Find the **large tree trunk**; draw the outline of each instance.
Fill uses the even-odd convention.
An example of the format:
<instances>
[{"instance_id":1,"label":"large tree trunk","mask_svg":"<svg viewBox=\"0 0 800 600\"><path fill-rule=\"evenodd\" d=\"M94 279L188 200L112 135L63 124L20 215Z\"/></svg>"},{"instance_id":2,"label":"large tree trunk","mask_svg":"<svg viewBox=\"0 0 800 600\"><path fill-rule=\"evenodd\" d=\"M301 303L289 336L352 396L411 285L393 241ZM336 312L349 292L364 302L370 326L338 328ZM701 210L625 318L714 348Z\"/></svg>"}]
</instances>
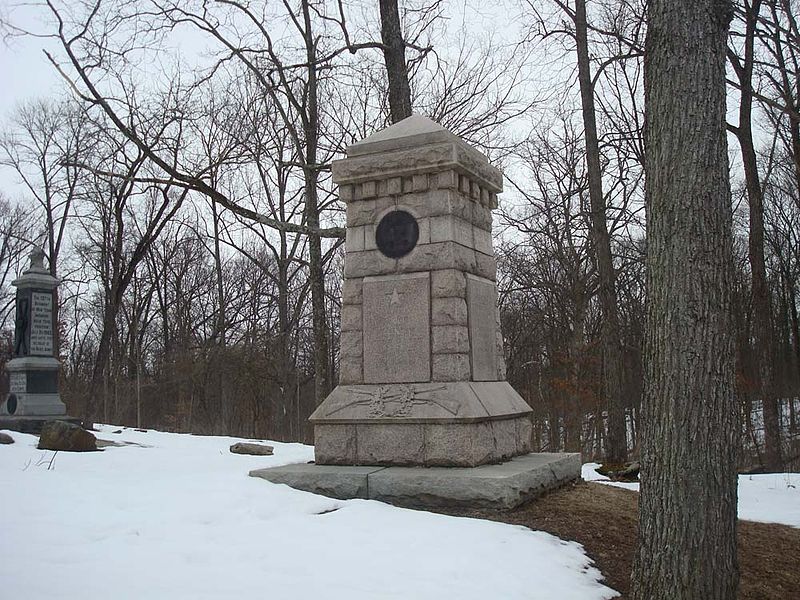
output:
<instances>
[{"instance_id":1,"label":"large tree trunk","mask_svg":"<svg viewBox=\"0 0 800 600\"><path fill-rule=\"evenodd\" d=\"M734 9L726 0L652 0L648 6L648 29L645 54L646 157L647 255L649 305L645 350L645 389L643 401L642 468L639 542L634 564L632 597L637 600L734 599L737 591L736 526L737 494L736 451L739 427L734 396L734 364L731 313L732 263L732 232L725 117L725 60L727 29Z\"/></svg>"},{"instance_id":2,"label":"large tree trunk","mask_svg":"<svg viewBox=\"0 0 800 600\"><path fill-rule=\"evenodd\" d=\"M603 386L608 409L608 429L606 453L606 461L620 463L627 460L627 439L623 399L622 370L622 354L619 336L619 323L616 290L616 279L606 218L606 206L602 186L602 178L595 112L594 93L590 71L585 0L576 0L575 19L578 72L584 126L591 215L591 236L599 283L599 296L602 310Z\"/></svg>"},{"instance_id":3,"label":"large tree trunk","mask_svg":"<svg viewBox=\"0 0 800 600\"><path fill-rule=\"evenodd\" d=\"M761 4L760 0L756 0L745 8L745 24L744 55L741 60L734 56L731 57L740 86L739 125L733 129L741 148L749 205L749 239L748 252L752 278L751 294L756 362L757 366L756 395L762 401L765 442L765 466L771 470L779 470L781 466L781 451L778 407L772 365L771 338L771 312L769 291L766 274L764 243L764 219L763 194L758 173L756 154L752 134L752 111L753 97L752 80L754 57L754 43L758 16Z\"/></svg>"},{"instance_id":4,"label":"large tree trunk","mask_svg":"<svg viewBox=\"0 0 800 600\"><path fill-rule=\"evenodd\" d=\"M379 0L381 21L381 35L389 89L389 99L391 122L395 123L408 117L412 114L409 80L405 58L405 42L403 38L398 8L398 0Z\"/></svg>"}]
</instances>

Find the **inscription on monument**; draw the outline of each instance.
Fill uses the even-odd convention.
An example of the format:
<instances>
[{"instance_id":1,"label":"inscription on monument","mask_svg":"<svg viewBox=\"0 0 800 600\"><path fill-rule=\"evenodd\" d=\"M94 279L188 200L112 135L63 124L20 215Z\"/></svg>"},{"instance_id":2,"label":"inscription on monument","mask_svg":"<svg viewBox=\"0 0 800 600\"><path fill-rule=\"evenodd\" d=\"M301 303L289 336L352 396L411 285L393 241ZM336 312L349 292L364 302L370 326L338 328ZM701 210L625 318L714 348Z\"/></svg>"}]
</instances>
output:
<instances>
[{"instance_id":1,"label":"inscription on monument","mask_svg":"<svg viewBox=\"0 0 800 600\"><path fill-rule=\"evenodd\" d=\"M48 293L32 292L31 297L30 354L52 356L53 354L53 331L52 322L53 300L53 295Z\"/></svg>"},{"instance_id":2,"label":"inscription on monument","mask_svg":"<svg viewBox=\"0 0 800 600\"><path fill-rule=\"evenodd\" d=\"M430 382L430 277L428 273L414 273L400 276L365 278L363 285L364 363L364 383Z\"/></svg>"},{"instance_id":3,"label":"inscription on monument","mask_svg":"<svg viewBox=\"0 0 800 600\"><path fill-rule=\"evenodd\" d=\"M471 346L471 357L473 376L474 381L490 381L497 380L496 350L496 324L495 319L486 317L495 314L496 294L494 283L467 274L467 297Z\"/></svg>"},{"instance_id":4,"label":"inscription on monument","mask_svg":"<svg viewBox=\"0 0 800 600\"><path fill-rule=\"evenodd\" d=\"M27 378L25 372L10 372L9 377L9 391L16 394L21 393L25 393L27 390Z\"/></svg>"}]
</instances>

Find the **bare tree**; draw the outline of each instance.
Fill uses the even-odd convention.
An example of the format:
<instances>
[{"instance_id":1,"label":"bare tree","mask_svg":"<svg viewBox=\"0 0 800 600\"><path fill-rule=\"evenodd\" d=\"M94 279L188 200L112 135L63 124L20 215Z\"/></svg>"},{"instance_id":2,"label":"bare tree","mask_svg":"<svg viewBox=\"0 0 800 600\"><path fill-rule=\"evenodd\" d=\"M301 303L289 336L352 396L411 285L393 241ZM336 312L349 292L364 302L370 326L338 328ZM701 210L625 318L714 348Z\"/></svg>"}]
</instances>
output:
<instances>
[{"instance_id":1,"label":"bare tree","mask_svg":"<svg viewBox=\"0 0 800 600\"><path fill-rule=\"evenodd\" d=\"M627 460L627 437L623 375L624 371L617 294L617 274L612 251L612 241L608 222L609 216L608 196L604 191L602 159L597 121L596 95L599 78L611 64L638 58L640 51L636 44L625 37L625 26L614 23L618 30L606 30L590 26L587 15L586 0L577 0L573 3L554 0L560 15L568 18L567 24L548 24L553 19L542 15L539 6L529 2L540 36L561 35L574 42L578 71L577 80L580 98L586 157L592 248L598 276L598 296L602 310L603 387L608 413L608 427L605 458L608 462L621 463ZM593 74L589 34L592 30L617 40L619 48L609 56L600 61ZM628 131L622 138L627 146L631 145L630 138L639 133ZM627 14L620 8L620 15ZM623 115L624 119L632 115Z\"/></svg>"},{"instance_id":2,"label":"bare tree","mask_svg":"<svg viewBox=\"0 0 800 600\"><path fill-rule=\"evenodd\" d=\"M188 188L176 188L169 184L152 183L140 185L136 179L149 179L144 172L146 156L137 146L106 128L103 135L95 146L95 162L82 165L94 175L83 191L87 211L80 217L88 243L84 243L85 259L94 264L103 286L101 330L92 375L93 403L102 398L103 418L108 423L109 409L108 387L110 360L113 342L117 339L117 319L125 294L146 254L149 247L179 210L188 193ZM157 137L165 133L172 123L168 113L165 121L154 117L150 123L150 133ZM99 407L89 405L93 418L97 418Z\"/></svg>"},{"instance_id":3,"label":"bare tree","mask_svg":"<svg viewBox=\"0 0 800 600\"><path fill-rule=\"evenodd\" d=\"M759 174L752 130L754 93L753 88L753 71L756 58L755 53L756 30L761 8L761 0L745 0L742 6L744 25L741 53L731 45L728 50L728 59L738 80L739 100L738 124L728 126L738 140L742 155L749 208L749 238L748 253L752 279L751 296L755 353L757 365L756 393L762 404L765 436L765 465L773 471L782 468L778 403L775 394L772 366L773 360L771 344L772 334L771 303L766 271L763 192Z\"/></svg>"},{"instance_id":4,"label":"bare tree","mask_svg":"<svg viewBox=\"0 0 800 600\"><path fill-rule=\"evenodd\" d=\"M81 172L76 164L78 156L83 156L90 145L89 129L79 106L69 101L34 100L20 104L12 117L10 126L0 138L0 163L14 170L23 184L27 194L40 207L42 224L42 241L49 259L51 274L55 275L67 229L67 224L80 187Z\"/></svg>"},{"instance_id":5,"label":"bare tree","mask_svg":"<svg viewBox=\"0 0 800 600\"><path fill-rule=\"evenodd\" d=\"M529 404L536 407L544 399L550 413L539 416L549 420L549 450L556 451L562 447L570 452L582 452L584 416L595 408L588 408L585 398L591 396L592 378L587 374L589 358L587 329L595 270L591 257L590 223L586 217L585 180L585 163L581 135L567 119L553 124L552 130L542 129L518 149L527 181L525 187L512 182L525 201L518 209L503 212L504 220L523 236L520 247L505 249L501 264L504 304L510 294L524 294L527 298L526 313L537 325L526 324L522 329L538 341L518 339L509 358L509 378L527 392ZM536 395L524 378L534 376ZM562 446L560 423L564 421Z\"/></svg>"},{"instance_id":6,"label":"bare tree","mask_svg":"<svg viewBox=\"0 0 800 600\"><path fill-rule=\"evenodd\" d=\"M603 189L599 147L595 114L594 90L590 68L585 0L576 0L574 16L576 45L578 64L578 78L581 100L588 172L589 195L591 204L591 228L594 254L599 277L599 296L603 312L604 387L608 410L608 440L606 460L613 463L623 463L627 458L627 439L622 392L622 354L619 336L619 322L617 306L616 277L611 250L611 243L608 231L605 199Z\"/></svg>"},{"instance_id":7,"label":"bare tree","mask_svg":"<svg viewBox=\"0 0 800 600\"><path fill-rule=\"evenodd\" d=\"M27 267L24 263L30 247L30 241L34 222L29 213L23 207L14 205L10 202L0 193L0 331L5 330L9 323L13 323L13 308L15 293L10 284L22 267Z\"/></svg>"}]
</instances>

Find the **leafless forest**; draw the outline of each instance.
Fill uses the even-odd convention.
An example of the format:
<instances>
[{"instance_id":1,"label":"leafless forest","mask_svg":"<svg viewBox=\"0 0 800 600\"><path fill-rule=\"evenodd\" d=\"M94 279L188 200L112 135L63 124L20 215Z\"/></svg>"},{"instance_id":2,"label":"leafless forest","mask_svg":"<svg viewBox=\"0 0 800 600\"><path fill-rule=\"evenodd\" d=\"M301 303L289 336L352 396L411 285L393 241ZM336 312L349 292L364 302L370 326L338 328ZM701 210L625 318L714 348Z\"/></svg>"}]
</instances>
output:
<instances>
[{"instance_id":1,"label":"leafless forest","mask_svg":"<svg viewBox=\"0 0 800 600\"><path fill-rule=\"evenodd\" d=\"M64 87L60 97L37 97L35 87L0 126L0 166L15 185L0 190L0 273L4 361L10 357L13 336L12 281L25 266L32 244L44 247L52 273L62 279L58 300L58 342L63 365L62 394L70 412L91 420L179 431L312 441L306 417L336 383L344 216L329 169L348 145L414 111L429 116L487 153L506 173L506 189L494 222L508 379L534 409L534 448L623 461L638 454L646 306L645 259L643 60L646 28L644 0L519 0L491 10L434 0L362 2L293 2L80 0L46 5L39 33ZM735 267L732 295L741 468L781 469L800 464L800 40L795 0L737 1L728 46L728 149L731 171ZM26 34L9 16L2 29L7 39Z\"/></svg>"}]
</instances>

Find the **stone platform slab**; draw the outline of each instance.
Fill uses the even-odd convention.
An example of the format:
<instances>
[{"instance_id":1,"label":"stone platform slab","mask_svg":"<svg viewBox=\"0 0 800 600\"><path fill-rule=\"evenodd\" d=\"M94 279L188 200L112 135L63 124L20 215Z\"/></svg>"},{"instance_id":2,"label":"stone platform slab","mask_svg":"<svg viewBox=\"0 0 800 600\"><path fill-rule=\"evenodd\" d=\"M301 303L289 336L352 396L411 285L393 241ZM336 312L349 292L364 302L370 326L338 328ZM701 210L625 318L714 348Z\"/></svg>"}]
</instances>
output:
<instances>
[{"instance_id":1,"label":"stone platform slab","mask_svg":"<svg viewBox=\"0 0 800 600\"><path fill-rule=\"evenodd\" d=\"M581 466L580 454L554 453L531 453L516 457L506 463L465 468L455 467L396 467L296 464L250 471L250 476L262 478L274 483L281 483L297 489L340 499L373 499L396 505L415 508L447 507L511 509L545 492L580 478Z\"/></svg>"},{"instance_id":2,"label":"stone platform slab","mask_svg":"<svg viewBox=\"0 0 800 600\"><path fill-rule=\"evenodd\" d=\"M29 434L39 435L43 426L46 422L55 420L60 421L64 421L82 426L83 423L81 419L65 415L31 416L10 416L0 415L0 430L4 429Z\"/></svg>"}]
</instances>

